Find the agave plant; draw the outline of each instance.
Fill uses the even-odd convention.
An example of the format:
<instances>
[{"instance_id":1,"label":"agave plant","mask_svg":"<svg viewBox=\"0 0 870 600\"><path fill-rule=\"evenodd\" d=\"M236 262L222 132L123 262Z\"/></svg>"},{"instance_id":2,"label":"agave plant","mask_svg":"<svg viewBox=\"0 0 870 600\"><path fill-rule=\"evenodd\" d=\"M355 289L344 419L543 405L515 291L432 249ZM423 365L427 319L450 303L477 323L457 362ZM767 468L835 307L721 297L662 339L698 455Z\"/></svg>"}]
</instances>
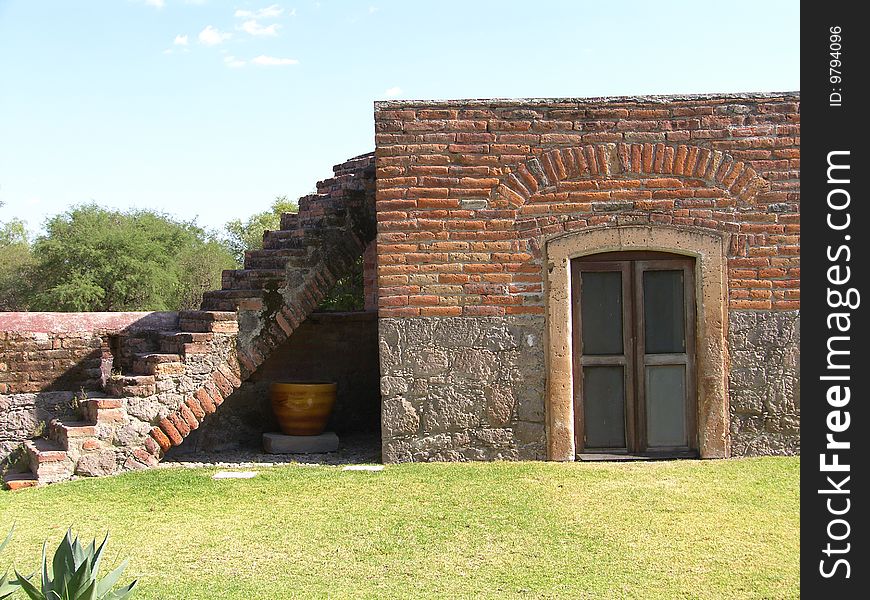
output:
<instances>
[{"instance_id":1,"label":"agave plant","mask_svg":"<svg viewBox=\"0 0 870 600\"><path fill-rule=\"evenodd\" d=\"M19 588L17 580L8 580L8 570L0 577L0 599L6 598L13 594ZM11 538L14 528L14 526L9 532L4 540L0 545L0 551L3 550Z\"/></svg>"},{"instance_id":2,"label":"agave plant","mask_svg":"<svg viewBox=\"0 0 870 600\"><path fill-rule=\"evenodd\" d=\"M31 600L121 600L129 597L137 581L113 590L111 590L128 564L126 560L102 579L97 576L103 551L108 540L108 533L98 548L94 539L88 547L82 546L77 536L74 539L70 528L58 547L51 562L47 560L45 543L43 547L41 578L40 588L30 581L33 576L25 577L16 571L18 583Z\"/></svg>"}]
</instances>

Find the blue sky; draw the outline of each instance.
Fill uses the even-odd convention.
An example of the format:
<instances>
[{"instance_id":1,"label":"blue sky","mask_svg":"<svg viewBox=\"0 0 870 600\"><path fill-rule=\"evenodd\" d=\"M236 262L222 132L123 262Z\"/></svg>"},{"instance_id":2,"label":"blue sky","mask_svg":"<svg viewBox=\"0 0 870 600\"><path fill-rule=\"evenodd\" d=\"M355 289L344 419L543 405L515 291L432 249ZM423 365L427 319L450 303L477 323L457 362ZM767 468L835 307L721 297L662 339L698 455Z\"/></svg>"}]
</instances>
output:
<instances>
[{"instance_id":1,"label":"blue sky","mask_svg":"<svg viewBox=\"0 0 870 600\"><path fill-rule=\"evenodd\" d=\"M372 101L380 99L413 99L586 96L799 90L799 2L772 1L686 2L599 1L390 1L50 0L0 0L0 202L0 221L21 217L35 233L46 218L86 201L112 207L155 209L212 228L267 208L276 195L301 196L313 190L316 181L330 176L332 164L373 149Z\"/></svg>"}]
</instances>

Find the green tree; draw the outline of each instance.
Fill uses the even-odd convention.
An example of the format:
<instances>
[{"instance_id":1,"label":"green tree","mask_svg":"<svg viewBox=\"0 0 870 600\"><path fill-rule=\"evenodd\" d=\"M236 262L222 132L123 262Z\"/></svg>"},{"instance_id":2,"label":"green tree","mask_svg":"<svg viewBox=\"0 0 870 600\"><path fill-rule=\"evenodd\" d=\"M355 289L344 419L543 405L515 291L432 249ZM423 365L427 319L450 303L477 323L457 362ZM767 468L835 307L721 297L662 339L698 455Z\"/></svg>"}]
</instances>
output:
<instances>
[{"instance_id":1,"label":"green tree","mask_svg":"<svg viewBox=\"0 0 870 600\"><path fill-rule=\"evenodd\" d=\"M74 311L174 310L197 308L204 289L219 288L221 270L235 266L232 256L219 241L195 224L178 221L166 215L144 210L125 212L111 210L90 204L76 207L47 221L44 235L37 238L32 248L35 263L30 308L35 310Z\"/></svg>"},{"instance_id":2,"label":"green tree","mask_svg":"<svg viewBox=\"0 0 870 600\"><path fill-rule=\"evenodd\" d=\"M230 221L225 225L226 237L226 243L240 267L244 261L244 251L249 250L262 249L264 230L276 230L280 228L280 218L282 213L298 213L298 204L284 195L276 197L269 210L254 214L246 220L236 219Z\"/></svg>"},{"instance_id":3,"label":"green tree","mask_svg":"<svg viewBox=\"0 0 870 600\"><path fill-rule=\"evenodd\" d=\"M27 309L26 295L30 280L33 263L29 239L25 223L17 218L7 222L0 222L0 311L18 311Z\"/></svg>"},{"instance_id":4,"label":"green tree","mask_svg":"<svg viewBox=\"0 0 870 600\"><path fill-rule=\"evenodd\" d=\"M343 277L339 278L318 307L321 311L359 311L364 309L364 288L363 257L359 257L353 264L349 273Z\"/></svg>"}]
</instances>

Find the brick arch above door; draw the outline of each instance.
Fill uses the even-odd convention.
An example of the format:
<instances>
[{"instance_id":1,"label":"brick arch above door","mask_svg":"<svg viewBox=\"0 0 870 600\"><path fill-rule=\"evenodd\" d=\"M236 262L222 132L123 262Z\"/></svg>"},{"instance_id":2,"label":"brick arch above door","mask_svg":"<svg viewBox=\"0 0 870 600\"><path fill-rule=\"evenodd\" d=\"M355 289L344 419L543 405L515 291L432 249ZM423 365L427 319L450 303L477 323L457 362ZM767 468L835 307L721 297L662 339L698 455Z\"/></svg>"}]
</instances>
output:
<instances>
[{"instance_id":1,"label":"brick arch above door","mask_svg":"<svg viewBox=\"0 0 870 600\"><path fill-rule=\"evenodd\" d=\"M546 423L548 459L565 461L575 459L573 401L574 387L572 361L570 261L575 258L605 252L643 250L663 251L695 257L696 261L696 318L698 406L697 420L699 451L702 458L724 458L729 455L728 420L726 325L727 321L726 235L715 231L698 228L661 225L624 225L604 227L590 227L550 238L545 242L547 366Z\"/></svg>"},{"instance_id":2,"label":"brick arch above door","mask_svg":"<svg viewBox=\"0 0 870 600\"><path fill-rule=\"evenodd\" d=\"M559 189L561 183L575 180L629 177L693 179L702 181L705 187L716 188L745 206L754 204L756 197L770 186L751 166L727 153L697 145L655 143L601 143L551 149L508 168L495 190L496 194L510 205L519 207L548 191Z\"/></svg>"}]
</instances>

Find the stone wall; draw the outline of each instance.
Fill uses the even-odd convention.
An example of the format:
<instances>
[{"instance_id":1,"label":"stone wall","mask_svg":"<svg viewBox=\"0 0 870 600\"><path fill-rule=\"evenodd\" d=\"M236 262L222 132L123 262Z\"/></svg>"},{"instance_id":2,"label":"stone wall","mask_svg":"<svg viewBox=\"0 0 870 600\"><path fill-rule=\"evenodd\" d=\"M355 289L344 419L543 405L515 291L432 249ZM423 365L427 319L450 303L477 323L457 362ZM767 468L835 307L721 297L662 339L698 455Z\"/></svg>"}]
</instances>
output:
<instances>
[{"instance_id":1,"label":"stone wall","mask_svg":"<svg viewBox=\"0 0 870 600\"><path fill-rule=\"evenodd\" d=\"M729 315L730 324L729 341L731 361L729 383L732 456L783 454L798 454L800 450L800 317L798 311L767 312L759 311L731 311Z\"/></svg>"},{"instance_id":2,"label":"stone wall","mask_svg":"<svg viewBox=\"0 0 870 600\"><path fill-rule=\"evenodd\" d=\"M45 430L45 423L54 418L72 415L76 393L72 391L57 391L53 392L25 393L0 395L0 463L5 460L10 453L24 441L43 434Z\"/></svg>"},{"instance_id":3,"label":"stone wall","mask_svg":"<svg viewBox=\"0 0 870 600\"><path fill-rule=\"evenodd\" d=\"M451 370L457 353L442 340L388 340L434 318L453 318L467 328L510 327L520 317L543 319L547 313L547 244L556 237L591 228L660 227L706 232L724 241L725 297L718 313L756 311L763 315L792 314L799 309L800 96L796 93L547 100L448 101L437 102L393 101L376 103L377 237L379 303L384 405L383 439L385 460L408 460L533 457L534 452L510 434L524 420L498 427L484 416L487 391L498 377L501 361L461 376ZM735 454L796 451L792 434L796 389L788 387L792 400L774 399L767 404L771 412L762 425L742 396L731 409ZM434 359L448 361L445 373L415 375L415 349L420 343ZM543 413L549 397L544 384L537 380L526 403ZM540 346L526 358L544 365L550 350ZM456 384L471 394L438 398ZM479 437L481 430L502 432L488 443ZM729 443L725 439L716 455L728 455ZM780 357L764 356L772 364L784 364ZM456 418L438 430L445 415ZM679 253L681 248L649 248ZM517 387L510 392L516 403Z\"/></svg>"},{"instance_id":4,"label":"stone wall","mask_svg":"<svg viewBox=\"0 0 870 600\"><path fill-rule=\"evenodd\" d=\"M373 312L351 313L313 313L299 327L236 391L226 398L219 411L204 420L198 430L192 431L184 444L171 452L181 454L200 451L261 447L261 433L279 430L269 402L269 387L272 382L316 380L334 381L338 384L336 404L328 428L340 434L377 432L380 426L380 399L378 379L378 357L377 314Z\"/></svg>"},{"instance_id":5,"label":"stone wall","mask_svg":"<svg viewBox=\"0 0 870 600\"><path fill-rule=\"evenodd\" d=\"M543 352L544 319L537 316L517 316L504 318L425 317L414 319L380 319L381 390L383 397L382 436L384 462L519 459L545 459L544 408L542 400L545 387Z\"/></svg>"}]
</instances>

